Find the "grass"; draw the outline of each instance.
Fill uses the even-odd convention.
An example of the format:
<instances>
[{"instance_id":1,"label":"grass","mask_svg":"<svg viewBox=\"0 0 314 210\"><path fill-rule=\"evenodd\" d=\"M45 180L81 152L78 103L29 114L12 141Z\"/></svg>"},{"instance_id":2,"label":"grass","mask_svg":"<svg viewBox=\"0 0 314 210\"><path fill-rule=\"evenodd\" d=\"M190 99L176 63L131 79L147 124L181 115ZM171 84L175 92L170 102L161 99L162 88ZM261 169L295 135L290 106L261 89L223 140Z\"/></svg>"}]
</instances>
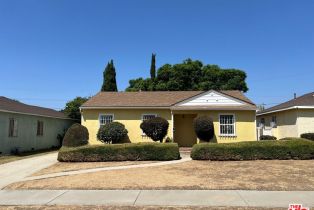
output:
<instances>
[{"instance_id":1,"label":"grass","mask_svg":"<svg viewBox=\"0 0 314 210\"><path fill-rule=\"evenodd\" d=\"M14 161L20 160L22 159L34 157L46 154L57 151L59 149L53 148L55 149L46 149L33 151L23 152L17 155L1 155L0 158L0 165L3 164L8 163Z\"/></svg>"},{"instance_id":2,"label":"grass","mask_svg":"<svg viewBox=\"0 0 314 210\"><path fill-rule=\"evenodd\" d=\"M170 165L131 169L106 171L82 174L37 180L28 181L11 184L5 189L174 189L223 190L221 189L230 190L282 190L284 191L291 190L295 191L300 190L314 190L314 160L258 160L256 161L191 161Z\"/></svg>"}]
</instances>

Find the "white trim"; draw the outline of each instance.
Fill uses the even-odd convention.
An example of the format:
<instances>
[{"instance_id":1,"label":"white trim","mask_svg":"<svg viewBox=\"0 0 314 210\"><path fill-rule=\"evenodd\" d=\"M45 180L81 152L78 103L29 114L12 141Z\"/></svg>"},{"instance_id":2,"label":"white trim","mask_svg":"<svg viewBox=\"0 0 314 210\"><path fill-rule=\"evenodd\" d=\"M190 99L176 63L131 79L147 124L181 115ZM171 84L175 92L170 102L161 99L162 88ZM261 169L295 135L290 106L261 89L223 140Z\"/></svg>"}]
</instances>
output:
<instances>
[{"instance_id":1,"label":"white trim","mask_svg":"<svg viewBox=\"0 0 314 210\"><path fill-rule=\"evenodd\" d=\"M171 106L162 107L158 107L142 106L137 106L139 107L131 106L115 106L117 107L111 106L107 106L109 107L103 106L92 106L88 107L80 107L80 110L89 109L170 109Z\"/></svg>"},{"instance_id":2,"label":"white trim","mask_svg":"<svg viewBox=\"0 0 314 210\"><path fill-rule=\"evenodd\" d=\"M314 106L292 106L294 107L290 107L276 110L262 113L258 114L257 112L256 116L260 116L272 113L284 111L294 109L314 109Z\"/></svg>"},{"instance_id":3,"label":"white trim","mask_svg":"<svg viewBox=\"0 0 314 210\"><path fill-rule=\"evenodd\" d=\"M219 128L219 136L224 137L234 137L238 136L236 134L236 118L234 113L220 113L218 114ZM221 115L231 115L233 116L233 120L234 122L233 121L234 133L232 134L221 134L221 129L220 131L221 127L220 118Z\"/></svg>"},{"instance_id":4,"label":"white trim","mask_svg":"<svg viewBox=\"0 0 314 210\"><path fill-rule=\"evenodd\" d=\"M28 113L13 111L4 110L0 109L0 112L10 113L19 114L27 115L36 116L42 117L53 118L60 119L69 120L73 120L75 119L67 118L66 117L64 118L60 117L56 117L45 115L36 114Z\"/></svg>"},{"instance_id":5,"label":"white trim","mask_svg":"<svg viewBox=\"0 0 314 210\"><path fill-rule=\"evenodd\" d=\"M114 114L112 113L100 113L98 117L98 121L99 127L101 126L100 119L101 116L112 116L112 123L114 120Z\"/></svg>"},{"instance_id":6,"label":"white trim","mask_svg":"<svg viewBox=\"0 0 314 210\"><path fill-rule=\"evenodd\" d=\"M253 105L251 104L236 98L228 95L221 92L219 92L214 90L210 90L208 91L207 91L203 93L196 95L190 98L188 98L173 105L174 106L181 106L183 104L193 100L197 98L201 97L210 93L214 93L220 95L221 95L231 100L233 100L239 103L241 103L241 105L228 105L231 106L240 106L244 104L246 104ZM195 106L194 104L193 106Z\"/></svg>"}]
</instances>

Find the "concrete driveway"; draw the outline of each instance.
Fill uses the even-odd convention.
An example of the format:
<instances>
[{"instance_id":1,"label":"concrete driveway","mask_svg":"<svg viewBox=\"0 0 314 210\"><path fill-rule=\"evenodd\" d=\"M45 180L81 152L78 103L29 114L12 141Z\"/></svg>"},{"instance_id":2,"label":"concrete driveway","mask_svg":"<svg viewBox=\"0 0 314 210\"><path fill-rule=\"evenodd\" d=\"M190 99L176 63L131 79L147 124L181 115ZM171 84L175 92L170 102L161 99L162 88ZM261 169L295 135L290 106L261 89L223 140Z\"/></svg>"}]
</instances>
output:
<instances>
[{"instance_id":1,"label":"concrete driveway","mask_svg":"<svg viewBox=\"0 0 314 210\"><path fill-rule=\"evenodd\" d=\"M53 152L55 153L51 153L43 155L30 158L26 158L22 160L15 161L0 165L0 189L2 189L6 186L12 183L17 182L30 175L40 170L50 166L56 163L57 161L57 152Z\"/></svg>"}]
</instances>

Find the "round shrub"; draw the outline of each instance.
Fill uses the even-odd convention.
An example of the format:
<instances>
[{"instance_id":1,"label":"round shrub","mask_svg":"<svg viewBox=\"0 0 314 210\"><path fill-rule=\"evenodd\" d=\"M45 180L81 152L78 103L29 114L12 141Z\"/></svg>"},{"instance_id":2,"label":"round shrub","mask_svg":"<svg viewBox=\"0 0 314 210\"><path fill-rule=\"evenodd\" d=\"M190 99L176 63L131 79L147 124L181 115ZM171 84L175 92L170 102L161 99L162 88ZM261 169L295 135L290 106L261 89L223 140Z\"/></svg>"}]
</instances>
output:
<instances>
[{"instance_id":1,"label":"round shrub","mask_svg":"<svg viewBox=\"0 0 314 210\"><path fill-rule=\"evenodd\" d=\"M111 144L110 143L114 144L122 142L127 136L128 132L124 125L122 123L116 122L111 122L100 127L97 134L97 139L102 142Z\"/></svg>"},{"instance_id":2,"label":"round shrub","mask_svg":"<svg viewBox=\"0 0 314 210\"><path fill-rule=\"evenodd\" d=\"M154 117L156 118L149 119L142 122L140 126L144 133L154 141L158 141L162 142L163 138L167 135L169 124L167 120L163 118L159 117Z\"/></svg>"},{"instance_id":3,"label":"round shrub","mask_svg":"<svg viewBox=\"0 0 314 210\"><path fill-rule=\"evenodd\" d=\"M82 124L75 123L68 129L64 136L62 145L64 146L71 147L75 147L82 146L88 144L89 136L89 134L87 128L81 125Z\"/></svg>"},{"instance_id":4,"label":"round shrub","mask_svg":"<svg viewBox=\"0 0 314 210\"><path fill-rule=\"evenodd\" d=\"M194 125L194 130L197 136L200 140L209 142L214 136L214 126L213 121L210 117L206 116L199 116L195 118L193 123Z\"/></svg>"},{"instance_id":5,"label":"round shrub","mask_svg":"<svg viewBox=\"0 0 314 210\"><path fill-rule=\"evenodd\" d=\"M300 137L306 139L314 141L314 133L303 133L303 135L302 133Z\"/></svg>"},{"instance_id":6,"label":"round shrub","mask_svg":"<svg viewBox=\"0 0 314 210\"><path fill-rule=\"evenodd\" d=\"M278 139L274 136L268 135L261 135L260 138L260 140L276 140Z\"/></svg>"}]
</instances>

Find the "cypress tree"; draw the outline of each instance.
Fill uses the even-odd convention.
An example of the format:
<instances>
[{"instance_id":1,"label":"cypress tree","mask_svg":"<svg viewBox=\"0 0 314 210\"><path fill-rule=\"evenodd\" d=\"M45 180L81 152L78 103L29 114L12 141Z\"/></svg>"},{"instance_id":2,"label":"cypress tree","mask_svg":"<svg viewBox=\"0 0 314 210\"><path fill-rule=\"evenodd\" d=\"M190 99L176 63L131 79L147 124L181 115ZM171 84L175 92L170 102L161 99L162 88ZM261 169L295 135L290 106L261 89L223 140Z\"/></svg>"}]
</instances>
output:
<instances>
[{"instance_id":1,"label":"cypress tree","mask_svg":"<svg viewBox=\"0 0 314 210\"><path fill-rule=\"evenodd\" d=\"M150 71L151 79L154 80L156 76L156 71L155 60L156 54L153 53L152 55L151 62L151 66Z\"/></svg>"},{"instance_id":2,"label":"cypress tree","mask_svg":"<svg viewBox=\"0 0 314 210\"><path fill-rule=\"evenodd\" d=\"M103 84L101 90L102 91L117 91L116 77L116 73L115 68L113 62L113 60L111 60L107 65L103 73L103 77L104 79Z\"/></svg>"}]
</instances>

